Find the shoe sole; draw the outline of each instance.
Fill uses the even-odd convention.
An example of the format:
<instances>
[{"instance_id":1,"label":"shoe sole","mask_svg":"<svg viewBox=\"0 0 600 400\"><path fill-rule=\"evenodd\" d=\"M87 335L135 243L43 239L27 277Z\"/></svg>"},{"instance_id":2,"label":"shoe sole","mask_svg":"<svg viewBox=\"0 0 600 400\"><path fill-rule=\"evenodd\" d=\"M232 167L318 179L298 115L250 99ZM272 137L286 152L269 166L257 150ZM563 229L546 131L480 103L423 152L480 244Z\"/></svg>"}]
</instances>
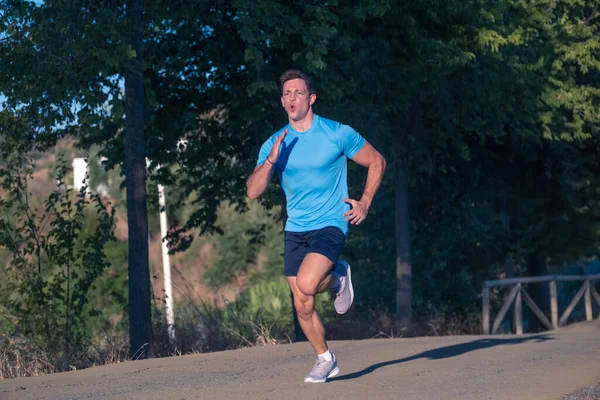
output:
<instances>
[{"instance_id":1,"label":"shoe sole","mask_svg":"<svg viewBox=\"0 0 600 400\"><path fill-rule=\"evenodd\" d=\"M304 382L307 383L325 383L327 380L328 379L335 376L339 374L339 368L336 366L328 375L325 379L319 380L305 379Z\"/></svg>"},{"instance_id":2,"label":"shoe sole","mask_svg":"<svg viewBox=\"0 0 600 400\"><path fill-rule=\"evenodd\" d=\"M347 268L347 276L349 285L348 289L350 290L350 304L346 310L342 312L336 311L339 314L345 314L351 307L353 303L354 296L353 283L352 285L351 274L351 270L350 265L346 262Z\"/></svg>"}]
</instances>

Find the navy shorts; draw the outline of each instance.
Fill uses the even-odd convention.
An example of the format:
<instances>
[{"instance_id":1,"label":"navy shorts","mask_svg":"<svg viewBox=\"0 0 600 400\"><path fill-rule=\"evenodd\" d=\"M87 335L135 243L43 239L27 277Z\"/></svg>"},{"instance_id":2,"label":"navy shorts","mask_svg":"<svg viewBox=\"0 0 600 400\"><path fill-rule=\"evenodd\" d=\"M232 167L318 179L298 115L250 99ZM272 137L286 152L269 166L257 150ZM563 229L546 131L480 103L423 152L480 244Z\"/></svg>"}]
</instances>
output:
<instances>
[{"instance_id":1,"label":"navy shorts","mask_svg":"<svg viewBox=\"0 0 600 400\"><path fill-rule=\"evenodd\" d=\"M335 264L342 249L346 237L342 230L336 227L327 227L316 230L301 232L295 232L285 231L284 256L284 276L297 276L298 271L305 257L309 253L318 253L325 256Z\"/></svg>"}]
</instances>

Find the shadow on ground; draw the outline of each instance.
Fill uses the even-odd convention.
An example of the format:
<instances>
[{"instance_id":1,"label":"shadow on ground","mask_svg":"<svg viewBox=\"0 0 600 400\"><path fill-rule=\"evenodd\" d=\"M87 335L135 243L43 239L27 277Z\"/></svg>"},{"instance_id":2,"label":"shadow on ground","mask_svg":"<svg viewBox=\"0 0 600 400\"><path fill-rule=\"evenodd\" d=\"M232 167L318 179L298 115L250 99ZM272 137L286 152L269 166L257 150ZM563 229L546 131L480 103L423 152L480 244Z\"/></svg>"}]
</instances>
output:
<instances>
[{"instance_id":1,"label":"shadow on ground","mask_svg":"<svg viewBox=\"0 0 600 400\"><path fill-rule=\"evenodd\" d=\"M527 342L534 342L538 343L554 339L546 335L538 335L534 336L505 339L480 339L470 342L453 345L430 350L408 357L400 359L383 362L375 364L356 372L329 379L328 381L337 381L353 379L369 374L380 368L395 364L399 364L422 358L431 360L435 360L449 358L461 355L470 352L501 345L514 345Z\"/></svg>"}]
</instances>

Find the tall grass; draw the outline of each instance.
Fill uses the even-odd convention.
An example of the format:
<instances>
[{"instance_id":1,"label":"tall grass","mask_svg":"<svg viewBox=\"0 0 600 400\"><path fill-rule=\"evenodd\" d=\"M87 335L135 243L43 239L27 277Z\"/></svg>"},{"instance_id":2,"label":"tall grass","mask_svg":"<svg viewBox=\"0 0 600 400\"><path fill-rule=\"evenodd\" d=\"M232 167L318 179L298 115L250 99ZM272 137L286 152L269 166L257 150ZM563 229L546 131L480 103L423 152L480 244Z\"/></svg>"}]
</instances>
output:
<instances>
[{"instance_id":1,"label":"tall grass","mask_svg":"<svg viewBox=\"0 0 600 400\"><path fill-rule=\"evenodd\" d=\"M176 319L175 323L176 339L175 344L168 344L167 330L162 315L159 319L160 323L155 332L155 351L161 355L175 352L180 353L217 351L253 346L270 345L291 342L294 335L294 327L291 298L289 288L285 278L282 277L268 281L258 282L240 294L236 301L227 303L221 308L214 302L195 302L189 298L176 304ZM327 324L333 315L333 305L329 293L317 296L317 306Z\"/></svg>"},{"instance_id":2,"label":"tall grass","mask_svg":"<svg viewBox=\"0 0 600 400\"><path fill-rule=\"evenodd\" d=\"M291 298L287 282L283 277L274 280L261 282L250 287L239 296L237 300L220 307L216 303L198 302L187 299L176 304L175 343L170 343L162 307L156 306L154 316L154 342L155 354L160 357L196 353L212 352L246 347L274 345L291 342L294 335ZM129 360L126 324L120 323L117 329L110 329L97 334L91 345L67 366L53 363L54 355L46 354L35 342L17 334L0 338L0 379L34 376L84 368ZM317 297L317 305L327 325L334 313L330 294L326 293Z\"/></svg>"},{"instance_id":3,"label":"tall grass","mask_svg":"<svg viewBox=\"0 0 600 400\"><path fill-rule=\"evenodd\" d=\"M257 346L267 346L291 342L294 335L291 298L287 282L282 278L256 283L241 294L237 300L218 307L216 303L195 302L191 298L178 302L175 307L175 343L169 340L163 310L160 304L155 307L154 318L154 347L156 356L161 357L195 353L202 353ZM89 349L67 366L53 364L53 355L45 354L43 350L32 341L18 335L0 337L0 379L34 376L101 365L129 360L126 323L119 323L117 328L106 330L97 335ZM317 296L317 307L328 330L329 339L354 339L372 337L395 337L406 336L405 332L394 332L393 321L386 313L372 313L368 315L354 315L341 317L335 314L331 297L328 292ZM416 321L414 334L431 336L454 334L476 333L480 322L475 315L465 318L432 311L432 315Z\"/></svg>"}]
</instances>

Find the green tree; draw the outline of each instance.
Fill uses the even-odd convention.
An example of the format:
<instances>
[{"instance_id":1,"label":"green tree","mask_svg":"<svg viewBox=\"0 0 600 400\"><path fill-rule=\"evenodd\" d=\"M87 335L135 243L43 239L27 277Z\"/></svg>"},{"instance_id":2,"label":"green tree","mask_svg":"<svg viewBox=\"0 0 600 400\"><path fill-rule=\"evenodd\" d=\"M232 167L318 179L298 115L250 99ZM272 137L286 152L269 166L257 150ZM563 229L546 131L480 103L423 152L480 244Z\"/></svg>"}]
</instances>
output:
<instances>
[{"instance_id":1,"label":"green tree","mask_svg":"<svg viewBox=\"0 0 600 400\"><path fill-rule=\"evenodd\" d=\"M7 110L28 120L38 130L37 145L52 145L59 138L69 134L75 136L103 136L110 140L120 128L124 111L127 116L124 128L125 174L127 178L129 239L130 303L131 353L136 354L141 346L147 346L148 353L152 354L150 310L150 284L148 267L145 180L144 121L143 110L144 98L141 73L142 9L141 3L128 6L121 2L111 4L102 2L93 5L51 1L40 4L4 1L1 25L4 38L0 52L5 60L12 59L11 63L3 63L1 92L7 97ZM120 76L125 79L125 99L120 90ZM132 37L132 42L122 40L122 37Z\"/></svg>"},{"instance_id":2,"label":"green tree","mask_svg":"<svg viewBox=\"0 0 600 400\"><path fill-rule=\"evenodd\" d=\"M0 19L0 58L0 92L6 97L5 110L29 121L36 129L36 142L49 146L68 134L77 138L81 147L100 146L108 169L120 164L126 176L130 255L130 291L131 353L136 353L139 346L147 344L147 351L151 353L147 235L144 158L148 157L152 171L162 166L153 177L165 185L179 188L171 199L175 206L191 203L197 210L169 236L173 250L183 250L189 245L191 228L198 227L202 233L215 231L216 209L222 200L229 200L244 209L242 162L250 137L240 137L239 132L247 128L244 118L229 118L239 94L225 107L225 100L235 88L248 86L242 53L236 52L238 35L231 27L233 16L228 2L175 4L158 0L142 4L103 1L92 4L82 2L46 1L40 4L2 0Z\"/></svg>"},{"instance_id":3,"label":"green tree","mask_svg":"<svg viewBox=\"0 0 600 400\"><path fill-rule=\"evenodd\" d=\"M518 51L507 49L517 70L530 81L538 83L537 110L537 131L534 135L534 149L525 159L526 180L516 187L519 207L513 205L510 209L512 241L518 245L519 255L529 276L548 273L551 266L567 261L574 261L596 254L598 247L597 181L598 163L595 153L598 141L598 73L599 57L596 49L600 46L595 2L559 1L548 7L537 5L525 8L514 6L512 13L529 33L525 40L531 49ZM545 308L549 308L545 286L534 287L533 297Z\"/></svg>"},{"instance_id":4,"label":"green tree","mask_svg":"<svg viewBox=\"0 0 600 400\"><path fill-rule=\"evenodd\" d=\"M394 210L394 224L378 221L375 226L386 227L387 237L396 237L394 242L386 241L384 248L395 248L395 316L397 328L409 327L412 320L412 304L413 258L411 248L411 231L419 229L418 204L410 200L409 193L416 193L424 182L426 175L435 175L445 167L432 161L440 157L461 157L466 135L455 127L457 121L453 121L452 98L457 93L450 93L449 86L456 73L475 61L477 55L498 46L504 39L491 32L486 2L480 1L461 3L434 2L366 2L360 11L348 8L349 12L340 18L339 35L341 47L334 55L337 59L330 64L343 66L336 82L340 88L345 80L349 99L340 104L346 108L348 103L369 105L354 110L346 117L364 131L373 133L373 142L385 151L390 172L382 195L389 194L376 215L389 216L390 210ZM424 249L419 246L416 254L423 254Z\"/></svg>"},{"instance_id":5,"label":"green tree","mask_svg":"<svg viewBox=\"0 0 600 400\"><path fill-rule=\"evenodd\" d=\"M109 265L104 253L105 246L114 239L114 209L110 212L98 196L87 196L85 186L76 194L65 185L65 177L68 171L64 161L59 160L57 167L57 186L42 204L35 205L29 184L33 177L34 160L30 154L14 150L24 150L22 141L14 143L10 135L3 137L0 155L4 161L0 169L0 184L3 194L0 198L0 246L10 255L2 286L2 313L11 324L7 333L24 339L34 353L45 357L57 370L67 370L72 365L80 366L88 355L91 333L87 324L90 318L98 313L89 303L89 295L98 279ZM95 226L89 231L87 221L91 221Z\"/></svg>"}]
</instances>

